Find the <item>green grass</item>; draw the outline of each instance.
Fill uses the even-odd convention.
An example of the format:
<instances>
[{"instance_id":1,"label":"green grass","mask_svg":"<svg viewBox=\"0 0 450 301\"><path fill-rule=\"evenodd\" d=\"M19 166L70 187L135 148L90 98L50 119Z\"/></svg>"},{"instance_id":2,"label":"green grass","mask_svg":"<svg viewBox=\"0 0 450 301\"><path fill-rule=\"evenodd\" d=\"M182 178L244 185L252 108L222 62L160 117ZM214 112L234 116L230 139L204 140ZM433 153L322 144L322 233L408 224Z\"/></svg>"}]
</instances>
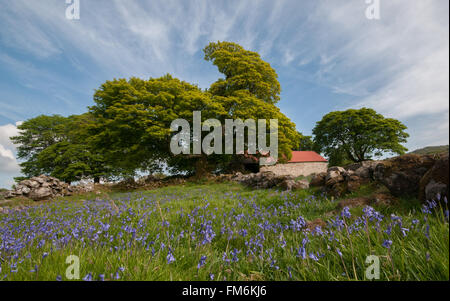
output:
<instances>
[{"instance_id":1,"label":"green grass","mask_svg":"<svg viewBox=\"0 0 450 301\"><path fill-rule=\"evenodd\" d=\"M365 227L362 208L351 209L351 217L343 219L341 229L332 224L336 217L329 214L335 210L338 200L330 199L312 190L289 192L270 190L252 190L236 184L188 184L135 192L76 196L42 204L28 203L29 209L0 216L0 279L9 280L54 280L59 276L66 281L67 255L77 255L80 260L80 278L90 273L95 281L103 274L106 280L114 280L117 274L121 280L210 280L213 274L215 280L366 280L367 255L378 255L380 260L380 280L449 280L449 230L448 221L440 209L431 214L423 213L417 203L407 205L400 202L396 208L374 208L386 216L378 223L370 220ZM319 218L330 223L322 229L323 233L292 227L292 221L302 221L301 217L309 222ZM401 215L401 226L391 218L390 214ZM305 259L299 249L307 239ZM388 249L382 245L385 240L392 240L392 247ZM356 195L373 191L373 187L363 188ZM197 268L202 256L207 256L204 265ZM167 258L171 253L176 260L169 264ZM385 232L390 224L392 228L390 235ZM402 228L407 228L406 237L402 232ZM110 229L103 228L102 224L108 224ZM237 250L236 256L233 261L233 250ZM429 225L429 235L425 235ZM419 221L415 226L413 220Z\"/></svg>"}]
</instances>

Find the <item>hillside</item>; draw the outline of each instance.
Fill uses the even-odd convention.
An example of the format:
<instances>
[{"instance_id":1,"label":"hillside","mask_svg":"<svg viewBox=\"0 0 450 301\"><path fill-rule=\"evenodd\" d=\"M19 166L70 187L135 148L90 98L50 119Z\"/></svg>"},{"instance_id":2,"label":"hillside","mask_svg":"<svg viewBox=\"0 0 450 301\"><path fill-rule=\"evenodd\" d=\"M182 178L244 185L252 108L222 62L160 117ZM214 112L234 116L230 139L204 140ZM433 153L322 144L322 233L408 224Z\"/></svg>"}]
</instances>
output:
<instances>
[{"instance_id":1,"label":"hillside","mask_svg":"<svg viewBox=\"0 0 450 301\"><path fill-rule=\"evenodd\" d=\"M441 146L430 146L415 150L410 153L415 154L424 155L427 154L434 154L446 152L449 152L449 145L443 145Z\"/></svg>"}]
</instances>

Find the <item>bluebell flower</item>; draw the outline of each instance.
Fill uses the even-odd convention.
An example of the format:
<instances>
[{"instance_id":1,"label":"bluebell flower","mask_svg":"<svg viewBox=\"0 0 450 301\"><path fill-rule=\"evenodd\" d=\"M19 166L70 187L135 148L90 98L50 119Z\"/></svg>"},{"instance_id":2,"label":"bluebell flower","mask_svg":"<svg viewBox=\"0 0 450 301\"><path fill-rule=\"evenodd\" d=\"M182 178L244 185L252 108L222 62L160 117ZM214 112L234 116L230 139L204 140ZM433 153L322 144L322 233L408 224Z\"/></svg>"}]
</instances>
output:
<instances>
[{"instance_id":1,"label":"bluebell flower","mask_svg":"<svg viewBox=\"0 0 450 301\"><path fill-rule=\"evenodd\" d=\"M167 264L171 264L172 263L176 260L172 253L170 249L169 250L168 254L166 258L167 260Z\"/></svg>"},{"instance_id":2,"label":"bluebell flower","mask_svg":"<svg viewBox=\"0 0 450 301\"><path fill-rule=\"evenodd\" d=\"M390 240L384 240L383 244L381 245L384 247L388 249L390 249L391 245L392 245L392 241Z\"/></svg>"},{"instance_id":3,"label":"bluebell flower","mask_svg":"<svg viewBox=\"0 0 450 301\"><path fill-rule=\"evenodd\" d=\"M315 260L313 261L318 261L319 260L317 256L313 253L310 253L309 256L309 258Z\"/></svg>"},{"instance_id":4,"label":"bluebell flower","mask_svg":"<svg viewBox=\"0 0 450 301\"><path fill-rule=\"evenodd\" d=\"M85 281L92 281L93 278L91 273L89 273L82 279Z\"/></svg>"},{"instance_id":5,"label":"bluebell flower","mask_svg":"<svg viewBox=\"0 0 450 301\"><path fill-rule=\"evenodd\" d=\"M208 256L203 256L205 255L201 256L200 260L197 266L197 269L200 269L203 265L204 267L207 257Z\"/></svg>"},{"instance_id":6,"label":"bluebell flower","mask_svg":"<svg viewBox=\"0 0 450 301\"><path fill-rule=\"evenodd\" d=\"M231 252L232 258L232 262L238 262L239 260L238 256L236 255L238 254L242 251L239 250L239 252L236 248Z\"/></svg>"},{"instance_id":7,"label":"bluebell flower","mask_svg":"<svg viewBox=\"0 0 450 301\"><path fill-rule=\"evenodd\" d=\"M343 208L341 215L342 217L349 218L351 217L351 214L349 209L347 206Z\"/></svg>"}]
</instances>

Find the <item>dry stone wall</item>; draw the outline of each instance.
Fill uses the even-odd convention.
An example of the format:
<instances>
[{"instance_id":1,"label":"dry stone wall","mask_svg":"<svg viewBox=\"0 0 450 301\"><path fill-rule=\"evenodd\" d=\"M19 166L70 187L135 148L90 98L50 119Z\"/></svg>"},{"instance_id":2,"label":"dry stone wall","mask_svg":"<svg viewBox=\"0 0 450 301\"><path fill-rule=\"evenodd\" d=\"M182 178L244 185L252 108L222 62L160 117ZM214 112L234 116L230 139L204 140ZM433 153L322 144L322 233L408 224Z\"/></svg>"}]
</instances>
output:
<instances>
[{"instance_id":1,"label":"dry stone wall","mask_svg":"<svg viewBox=\"0 0 450 301\"><path fill-rule=\"evenodd\" d=\"M285 175L289 175L294 177L303 176L307 176L312 174L316 174L324 172L327 172L328 162L301 162L299 163L294 163L278 164L271 166L265 166L260 168L260 172L270 171L274 173L279 176Z\"/></svg>"}]
</instances>

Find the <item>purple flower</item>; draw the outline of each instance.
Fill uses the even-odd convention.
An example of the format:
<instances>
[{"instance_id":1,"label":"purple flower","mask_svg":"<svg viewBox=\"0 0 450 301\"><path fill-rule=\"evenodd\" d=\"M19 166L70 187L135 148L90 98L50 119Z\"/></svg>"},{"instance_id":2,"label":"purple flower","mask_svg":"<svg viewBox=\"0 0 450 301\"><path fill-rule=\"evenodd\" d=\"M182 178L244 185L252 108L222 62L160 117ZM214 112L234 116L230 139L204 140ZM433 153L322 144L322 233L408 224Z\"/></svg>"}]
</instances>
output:
<instances>
[{"instance_id":1,"label":"purple flower","mask_svg":"<svg viewBox=\"0 0 450 301\"><path fill-rule=\"evenodd\" d=\"M310 253L309 256L309 258L315 260L313 261L318 261L319 260L317 256L313 253Z\"/></svg>"},{"instance_id":2,"label":"purple flower","mask_svg":"<svg viewBox=\"0 0 450 301\"><path fill-rule=\"evenodd\" d=\"M214 274L211 273L209 274L210 280L214 280Z\"/></svg>"},{"instance_id":3,"label":"purple flower","mask_svg":"<svg viewBox=\"0 0 450 301\"><path fill-rule=\"evenodd\" d=\"M176 260L172 253L172 252L169 248L169 250L168 254L166 258L167 260L167 264L171 264L172 263Z\"/></svg>"},{"instance_id":4,"label":"purple flower","mask_svg":"<svg viewBox=\"0 0 450 301\"><path fill-rule=\"evenodd\" d=\"M343 208L341 215L342 217L349 218L351 217L351 214L349 209L347 206Z\"/></svg>"},{"instance_id":5,"label":"purple flower","mask_svg":"<svg viewBox=\"0 0 450 301\"><path fill-rule=\"evenodd\" d=\"M303 247L299 247L297 254L297 257L299 257L303 259L306 259L307 255L306 254L306 249Z\"/></svg>"},{"instance_id":6,"label":"purple flower","mask_svg":"<svg viewBox=\"0 0 450 301\"><path fill-rule=\"evenodd\" d=\"M89 273L82 279L85 281L92 281L93 279L92 275L93 274Z\"/></svg>"},{"instance_id":7,"label":"purple flower","mask_svg":"<svg viewBox=\"0 0 450 301\"><path fill-rule=\"evenodd\" d=\"M203 265L204 267L207 257L207 256L201 256L200 260L197 266L197 269L200 269Z\"/></svg>"},{"instance_id":8,"label":"purple flower","mask_svg":"<svg viewBox=\"0 0 450 301\"><path fill-rule=\"evenodd\" d=\"M222 258L223 261L229 263L230 262L230 258L229 260L226 252L224 252Z\"/></svg>"},{"instance_id":9,"label":"purple flower","mask_svg":"<svg viewBox=\"0 0 450 301\"><path fill-rule=\"evenodd\" d=\"M242 251L239 250L239 252L236 248L231 252L232 258L232 262L238 262L239 260L238 256L236 255L238 254Z\"/></svg>"},{"instance_id":10,"label":"purple flower","mask_svg":"<svg viewBox=\"0 0 450 301\"><path fill-rule=\"evenodd\" d=\"M390 240L384 240L383 244L381 245L384 247L388 249L390 249L391 245L392 245L392 241Z\"/></svg>"},{"instance_id":11,"label":"purple flower","mask_svg":"<svg viewBox=\"0 0 450 301\"><path fill-rule=\"evenodd\" d=\"M343 255L339 248L336 249L336 250L339 256L342 257Z\"/></svg>"}]
</instances>

